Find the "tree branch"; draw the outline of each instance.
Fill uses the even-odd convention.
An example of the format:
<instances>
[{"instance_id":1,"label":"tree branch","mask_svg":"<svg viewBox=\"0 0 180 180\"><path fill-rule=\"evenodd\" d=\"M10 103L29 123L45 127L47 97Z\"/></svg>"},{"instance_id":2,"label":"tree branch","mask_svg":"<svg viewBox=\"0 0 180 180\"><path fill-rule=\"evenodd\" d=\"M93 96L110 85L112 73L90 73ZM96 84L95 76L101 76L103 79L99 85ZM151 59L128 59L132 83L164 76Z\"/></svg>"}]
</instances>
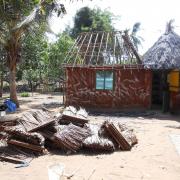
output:
<instances>
[{"instance_id":1,"label":"tree branch","mask_svg":"<svg viewBox=\"0 0 180 180\"><path fill-rule=\"evenodd\" d=\"M39 8L35 7L37 8L33 8L35 9L30 13L30 15L26 17L23 21L17 24L13 29L14 31L22 29L30 24L35 18Z\"/></svg>"}]
</instances>

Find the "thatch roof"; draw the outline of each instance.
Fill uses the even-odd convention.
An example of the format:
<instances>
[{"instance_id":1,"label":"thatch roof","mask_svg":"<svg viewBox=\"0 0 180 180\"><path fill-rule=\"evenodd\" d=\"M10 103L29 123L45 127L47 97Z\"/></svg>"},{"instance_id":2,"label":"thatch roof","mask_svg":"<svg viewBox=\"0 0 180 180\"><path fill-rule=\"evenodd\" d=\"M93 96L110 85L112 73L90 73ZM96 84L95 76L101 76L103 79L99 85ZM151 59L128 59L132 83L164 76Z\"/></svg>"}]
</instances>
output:
<instances>
[{"instance_id":1,"label":"thatch roof","mask_svg":"<svg viewBox=\"0 0 180 180\"><path fill-rule=\"evenodd\" d=\"M77 38L74 44L69 51L64 61L66 65L80 66L78 65L85 66L98 66L109 65L114 66L112 65L126 64L124 65L133 64L140 64L141 60L137 52L132 40L127 31L119 31L115 32L85 32L80 34Z\"/></svg>"},{"instance_id":2,"label":"thatch roof","mask_svg":"<svg viewBox=\"0 0 180 180\"><path fill-rule=\"evenodd\" d=\"M158 40L145 54L143 58L143 64L144 64L146 68L157 69L180 69L180 36L176 34L173 30L172 25L172 21L171 21L167 24L166 31Z\"/></svg>"}]
</instances>

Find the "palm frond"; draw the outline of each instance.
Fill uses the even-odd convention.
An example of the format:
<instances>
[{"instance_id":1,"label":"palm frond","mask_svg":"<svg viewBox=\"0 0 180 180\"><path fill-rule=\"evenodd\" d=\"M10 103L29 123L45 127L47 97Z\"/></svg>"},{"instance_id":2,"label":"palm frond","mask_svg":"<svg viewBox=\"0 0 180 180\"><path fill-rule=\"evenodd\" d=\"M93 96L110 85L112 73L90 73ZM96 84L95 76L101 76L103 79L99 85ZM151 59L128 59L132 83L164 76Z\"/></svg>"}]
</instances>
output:
<instances>
[{"instance_id":1,"label":"palm frond","mask_svg":"<svg viewBox=\"0 0 180 180\"><path fill-rule=\"evenodd\" d=\"M166 28L165 34L170 34L168 33L173 32L174 28L174 26L172 25L174 22L174 20L172 19L167 23Z\"/></svg>"}]
</instances>

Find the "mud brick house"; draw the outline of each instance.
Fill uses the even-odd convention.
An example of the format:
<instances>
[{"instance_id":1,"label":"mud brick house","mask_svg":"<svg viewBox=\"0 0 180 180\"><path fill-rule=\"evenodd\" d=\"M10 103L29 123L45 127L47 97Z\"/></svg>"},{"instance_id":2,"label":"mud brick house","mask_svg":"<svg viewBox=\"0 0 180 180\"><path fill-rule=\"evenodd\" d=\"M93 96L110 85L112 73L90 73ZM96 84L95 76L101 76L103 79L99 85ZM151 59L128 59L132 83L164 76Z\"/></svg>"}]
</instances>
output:
<instances>
[{"instance_id":1,"label":"mud brick house","mask_svg":"<svg viewBox=\"0 0 180 180\"><path fill-rule=\"evenodd\" d=\"M66 91L66 105L72 105L93 108L150 108L151 104L151 71L136 67L120 66L114 66L113 68L110 66L103 67L101 66L97 66L95 67L66 67L67 82Z\"/></svg>"},{"instance_id":2,"label":"mud brick house","mask_svg":"<svg viewBox=\"0 0 180 180\"><path fill-rule=\"evenodd\" d=\"M102 108L112 109L137 108L151 108L151 80L152 74L150 70L144 68L141 62L141 60L132 41L126 32L90 32L86 33L80 34L72 48L69 52L65 60L66 83L65 100L66 105L82 106L82 107L99 109Z\"/></svg>"}]
</instances>

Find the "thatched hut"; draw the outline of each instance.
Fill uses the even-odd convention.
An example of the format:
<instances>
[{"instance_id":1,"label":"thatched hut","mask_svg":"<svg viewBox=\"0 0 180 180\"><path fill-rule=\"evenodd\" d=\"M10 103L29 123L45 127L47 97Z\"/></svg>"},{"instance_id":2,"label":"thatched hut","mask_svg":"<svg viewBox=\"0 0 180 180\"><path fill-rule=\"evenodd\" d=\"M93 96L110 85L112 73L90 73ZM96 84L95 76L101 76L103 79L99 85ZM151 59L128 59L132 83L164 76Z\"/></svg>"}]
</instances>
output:
<instances>
[{"instance_id":1,"label":"thatched hut","mask_svg":"<svg viewBox=\"0 0 180 180\"><path fill-rule=\"evenodd\" d=\"M178 109L180 109L180 80L179 76L180 68L180 36L173 31L172 22L171 20L167 25L165 33L161 36L158 40L145 54L143 58L143 63L145 67L146 68L151 69L153 73L152 82L152 104L160 105L163 107L163 111L168 111L169 106L171 110Z\"/></svg>"},{"instance_id":2,"label":"thatched hut","mask_svg":"<svg viewBox=\"0 0 180 180\"><path fill-rule=\"evenodd\" d=\"M161 36L158 40L145 54L143 60L145 67L152 69L170 70L171 69L180 69L180 36L174 32L172 27L170 22L169 24L168 22L165 33Z\"/></svg>"}]
</instances>

